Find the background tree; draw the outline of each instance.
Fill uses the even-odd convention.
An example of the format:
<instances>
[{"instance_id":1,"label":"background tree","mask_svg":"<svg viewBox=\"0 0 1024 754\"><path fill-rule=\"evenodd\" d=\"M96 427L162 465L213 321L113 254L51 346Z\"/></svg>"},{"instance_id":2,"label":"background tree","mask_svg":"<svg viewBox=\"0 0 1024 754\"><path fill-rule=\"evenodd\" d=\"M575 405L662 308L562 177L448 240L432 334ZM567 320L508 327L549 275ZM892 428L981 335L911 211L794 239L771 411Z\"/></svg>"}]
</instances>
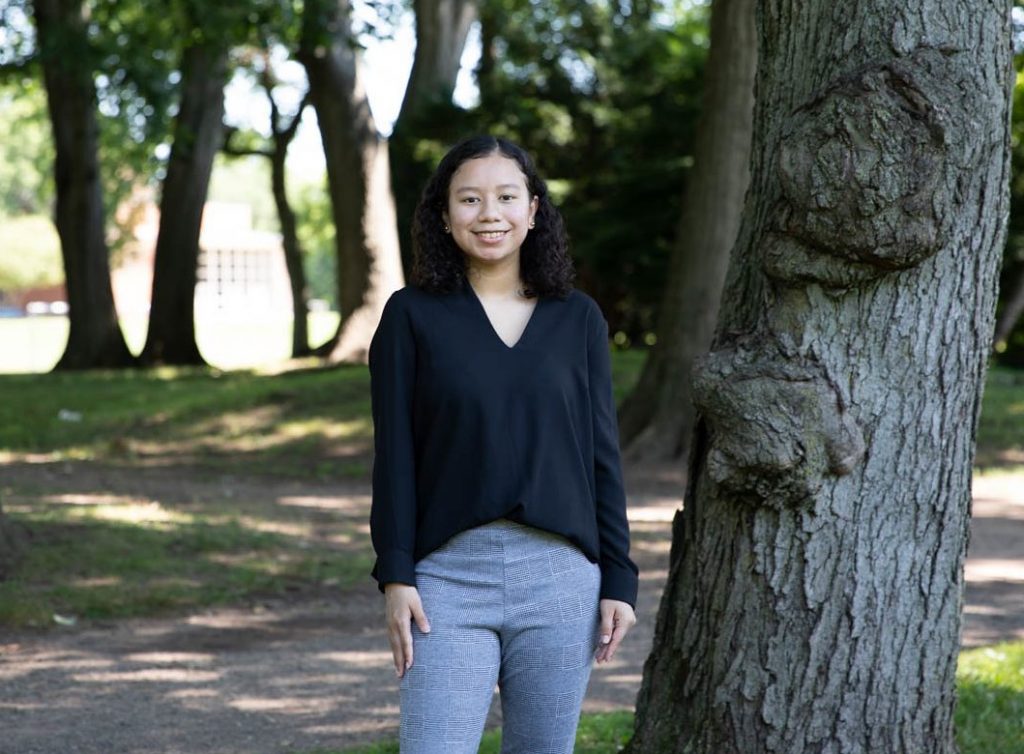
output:
<instances>
[{"instance_id":1,"label":"background tree","mask_svg":"<svg viewBox=\"0 0 1024 754\"><path fill-rule=\"evenodd\" d=\"M187 41L181 54L180 77L180 96L167 169L162 185L159 226L156 245L149 325L141 360L148 364L204 364L195 337L194 302L202 215L215 156L220 148L223 130L224 88L228 78L229 28L235 20L234 13L245 10L237 3L217 6L214 10L193 0L184 0L180 5L182 32Z\"/></svg>"},{"instance_id":2,"label":"background tree","mask_svg":"<svg viewBox=\"0 0 1024 754\"><path fill-rule=\"evenodd\" d=\"M89 42L81 0L34 0L33 10L55 149L55 224L60 237L69 310L69 333L64 352L57 364L57 369L127 366L134 361L119 326L112 293L98 152L98 129L96 115L96 92L92 76L94 52Z\"/></svg>"},{"instance_id":3,"label":"background tree","mask_svg":"<svg viewBox=\"0 0 1024 754\"><path fill-rule=\"evenodd\" d=\"M871 5L761 4L758 19L758 63L751 191L727 279L713 350L699 367L694 388L700 415L684 510L677 515L667 584L638 702L635 736L627 751L708 753L836 751L852 754L882 751L953 752L953 706L974 441L982 383L993 327L997 271L1005 237L1009 179L1010 3L968 7L946 0L907 4L890 0Z\"/></svg>"},{"instance_id":4,"label":"background tree","mask_svg":"<svg viewBox=\"0 0 1024 754\"><path fill-rule=\"evenodd\" d=\"M310 100L316 111L325 155L337 246L338 304L341 320L337 333L324 347L334 361L363 361L387 297L404 284L386 143L380 136L367 101L351 24L351 8L347 0L307 0L304 5L301 37L297 57L307 71Z\"/></svg>"},{"instance_id":5,"label":"background tree","mask_svg":"<svg viewBox=\"0 0 1024 754\"><path fill-rule=\"evenodd\" d=\"M705 71L703 112L697 128L694 167L687 182L682 215L659 309L655 343L649 351L639 381L620 409L620 436L626 456L633 460L671 460L686 456L695 416L691 393L690 372L696 358L706 352L711 342L730 251L735 241L748 180L756 61L755 0L716 0L712 5L710 28L710 49Z\"/></svg>"},{"instance_id":6,"label":"background tree","mask_svg":"<svg viewBox=\"0 0 1024 754\"><path fill-rule=\"evenodd\" d=\"M286 166L288 150L295 136L308 100L308 93L303 98L293 115L283 116L273 93L278 84L269 51L263 49L252 62L270 107L270 134L269 145L265 146L253 142L258 140L253 133L240 134L237 129L227 128L224 149L226 154L237 156L260 156L268 159L271 166L271 184L282 240L282 245L291 289L293 316L291 356L295 358L311 355L312 351L309 343L308 324L309 300L302 248L299 238L297 217L288 196ZM243 138L249 143L243 146Z\"/></svg>"}]
</instances>

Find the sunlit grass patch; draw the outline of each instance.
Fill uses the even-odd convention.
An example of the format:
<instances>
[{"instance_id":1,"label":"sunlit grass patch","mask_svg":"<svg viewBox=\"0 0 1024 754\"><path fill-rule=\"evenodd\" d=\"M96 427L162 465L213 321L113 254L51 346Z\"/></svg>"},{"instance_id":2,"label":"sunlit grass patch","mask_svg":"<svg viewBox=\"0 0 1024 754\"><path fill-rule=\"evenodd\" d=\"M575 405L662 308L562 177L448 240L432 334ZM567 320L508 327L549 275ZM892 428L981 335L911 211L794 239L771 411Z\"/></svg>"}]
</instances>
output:
<instances>
[{"instance_id":1,"label":"sunlit grass patch","mask_svg":"<svg viewBox=\"0 0 1024 754\"><path fill-rule=\"evenodd\" d=\"M958 683L959 701L956 719L961 754L1024 754L1024 642L1013 642L966 651L961 654L958 669Z\"/></svg>"},{"instance_id":2,"label":"sunlit grass patch","mask_svg":"<svg viewBox=\"0 0 1024 754\"><path fill-rule=\"evenodd\" d=\"M976 463L977 467L1024 465L1024 370L996 367L989 370L986 383L983 407L978 429Z\"/></svg>"},{"instance_id":3,"label":"sunlit grass patch","mask_svg":"<svg viewBox=\"0 0 1024 754\"><path fill-rule=\"evenodd\" d=\"M11 517L30 532L29 547L10 580L0 583L0 625L39 627L81 619L100 619L144 615L324 587L344 587L366 577L371 565L368 545L345 551L312 538L309 526L299 521L274 521L215 510L180 511L168 509L153 501L88 504L17 498L6 506Z\"/></svg>"},{"instance_id":4,"label":"sunlit grass patch","mask_svg":"<svg viewBox=\"0 0 1024 754\"><path fill-rule=\"evenodd\" d=\"M298 370L275 375L197 369L0 376L0 452L7 463L25 455L44 456L50 460L97 460L119 464L185 462L220 469L228 468L285 475L346 476L366 474L369 449L372 432L369 405L369 374L364 366L347 366Z\"/></svg>"}]
</instances>

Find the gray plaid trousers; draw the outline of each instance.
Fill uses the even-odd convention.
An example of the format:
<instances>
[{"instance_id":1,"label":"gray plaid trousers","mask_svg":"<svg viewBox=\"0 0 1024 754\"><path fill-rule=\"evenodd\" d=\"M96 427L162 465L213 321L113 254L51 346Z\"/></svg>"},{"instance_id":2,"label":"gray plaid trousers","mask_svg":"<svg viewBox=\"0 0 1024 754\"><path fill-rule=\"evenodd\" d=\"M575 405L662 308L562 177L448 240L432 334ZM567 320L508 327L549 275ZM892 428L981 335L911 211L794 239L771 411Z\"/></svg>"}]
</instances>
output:
<instances>
[{"instance_id":1,"label":"gray plaid trousers","mask_svg":"<svg viewBox=\"0 0 1024 754\"><path fill-rule=\"evenodd\" d=\"M503 719L502 754L570 754L598 640L600 569L563 537L503 519L456 534L453 538L416 564L417 585L432 632L424 634L413 624L414 663L400 682L401 721L399 750L404 754L471 754L478 749L495 684L499 685Z\"/></svg>"}]
</instances>

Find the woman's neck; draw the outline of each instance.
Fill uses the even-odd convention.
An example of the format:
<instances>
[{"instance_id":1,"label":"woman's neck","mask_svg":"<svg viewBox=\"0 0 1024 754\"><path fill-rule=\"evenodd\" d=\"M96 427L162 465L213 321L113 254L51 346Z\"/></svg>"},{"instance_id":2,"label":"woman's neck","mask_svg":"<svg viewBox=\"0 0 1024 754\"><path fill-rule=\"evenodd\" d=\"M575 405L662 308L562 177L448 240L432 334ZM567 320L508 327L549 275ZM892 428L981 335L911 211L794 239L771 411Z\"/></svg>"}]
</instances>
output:
<instances>
[{"instance_id":1,"label":"woman's neck","mask_svg":"<svg viewBox=\"0 0 1024 754\"><path fill-rule=\"evenodd\" d=\"M517 264L513 265L503 265L497 268L485 267L480 267L470 264L467 270L467 277L478 297L497 298L515 298L520 296L520 292L523 287Z\"/></svg>"}]
</instances>

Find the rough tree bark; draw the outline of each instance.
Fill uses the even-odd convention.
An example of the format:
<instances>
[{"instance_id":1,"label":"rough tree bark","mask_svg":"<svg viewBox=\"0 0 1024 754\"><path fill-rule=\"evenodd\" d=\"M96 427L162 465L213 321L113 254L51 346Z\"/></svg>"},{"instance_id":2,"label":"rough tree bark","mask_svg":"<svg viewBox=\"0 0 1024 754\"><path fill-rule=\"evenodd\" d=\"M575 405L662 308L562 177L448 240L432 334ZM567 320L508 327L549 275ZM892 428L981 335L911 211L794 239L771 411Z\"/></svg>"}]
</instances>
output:
<instances>
[{"instance_id":1,"label":"rough tree bark","mask_svg":"<svg viewBox=\"0 0 1024 754\"><path fill-rule=\"evenodd\" d=\"M994 316L996 284L1009 204L1010 2L966 4L949 0L877 0L872 3L797 3L765 0L758 11L759 60L750 194L727 279L713 350L697 367L695 393L699 414L684 510L676 516L669 574L637 707L636 734L627 751L702 754L954 752L953 709L974 438Z\"/></svg>"},{"instance_id":2,"label":"rough tree bark","mask_svg":"<svg viewBox=\"0 0 1024 754\"><path fill-rule=\"evenodd\" d=\"M56 366L57 370L128 366L134 363L119 326L111 285L98 155L97 106L82 6L81 0L35 0L33 7L55 150L55 223L61 244L69 311L69 336L64 352Z\"/></svg>"},{"instance_id":3,"label":"rough tree bark","mask_svg":"<svg viewBox=\"0 0 1024 754\"><path fill-rule=\"evenodd\" d=\"M399 235L404 259L411 259L410 223L420 192L433 169L416 161L416 144L423 138L440 138L441 142L451 140L451 117L444 116L455 107L452 101L462 56L472 23L477 17L477 0L415 0L416 42L413 66L400 110L389 141L392 188L397 210Z\"/></svg>"},{"instance_id":4,"label":"rough tree bark","mask_svg":"<svg viewBox=\"0 0 1024 754\"><path fill-rule=\"evenodd\" d=\"M339 307L342 319L337 334L325 345L332 361L365 362L370 341L388 296L404 284L391 186L387 144L379 134L371 114L360 74L360 62L350 33L350 3L346 0L308 0L305 5L298 58L308 73L310 99L316 111L325 155L336 236Z\"/></svg>"},{"instance_id":5,"label":"rough tree bark","mask_svg":"<svg viewBox=\"0 0 1024 754\"><path fill-rule=\"evenodd\" d=\"M195 339L194 303L201 222L214 160L221 143L228 52L219 39L202 39L184 49L181 70L181 99L175 122L173 140L166 176L163 182L149 324L147 340L140 358L145 364L204 364Z\"/></svg>"},{"instance_id":6,"label":"rough tree bark","mask_svg":"<svg viewBox=\"0 0 1024 754\"><path fill-rule=\"evenodd\" d=\"M625 457L632 461L664 461L686 458L695 416L690 375L695 359L707 351L712 339L730 252L738 232L745 193L748 185L756 61L755 0L715 0L712 5L709 56L706 64L702 115L697 127L694 166L687 184L675 248L670 261L656 329L656 342L649 353L637 384L620 409L620 434Z\"/></svg>"}]
</instances>

